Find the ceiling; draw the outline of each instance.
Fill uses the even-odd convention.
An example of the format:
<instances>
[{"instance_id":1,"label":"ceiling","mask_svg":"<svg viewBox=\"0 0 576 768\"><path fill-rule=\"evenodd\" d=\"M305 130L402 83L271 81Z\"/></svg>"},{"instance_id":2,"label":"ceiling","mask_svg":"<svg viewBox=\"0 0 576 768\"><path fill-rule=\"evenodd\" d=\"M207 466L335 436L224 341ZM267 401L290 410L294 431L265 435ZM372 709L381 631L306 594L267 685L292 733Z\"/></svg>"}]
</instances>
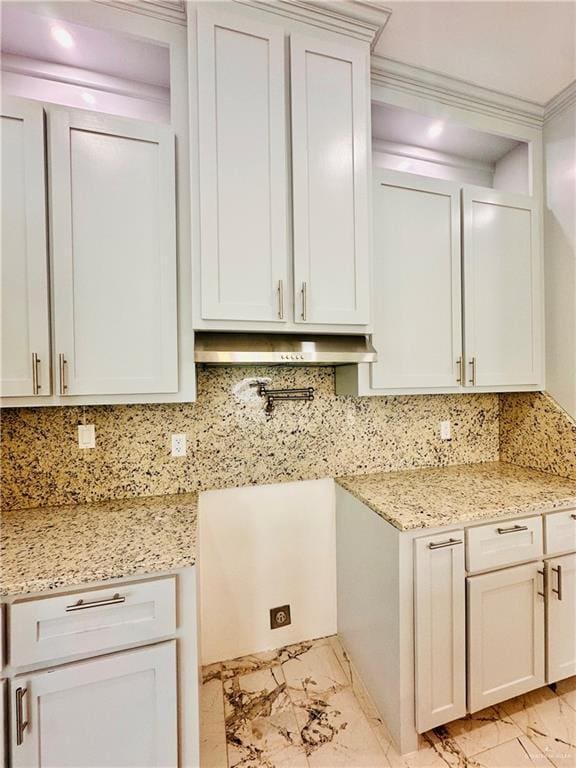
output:
<instances>
[{"instance_id":1,"label":"ceiling","mask_svg":"<svg viewBox=\"0 0 576 768\"><path fill-rule=\"evenodd\" d=\"M392 14L376 46L375 53L395 60L425 68L542 104L546 103L576 77L575 43L576 37L576 2L551 0L546 2L522 0L498 0L486 1L468 0L414 2L410 0L382 0L382 4L392 10Z\"/></svg>"},{"instance_id":2,"label":"ceiling","mask_svg":"<svg viewBox=\"0 0 576 768\"><path fill-rule=\"evenodd\" d=\"M131 37L64 21L60 23L56 18L28 12L22 8L23 3L2 3L1 49L3 53L14 54L52 63L67 65L127 79L165 87L169 87L170 71L168 48L158 44L153 44ZM53 38L52 30L55 26L61 26L72 36L73 44L66 49Z\"/></svg>"},{"instance_id":3,"label":"ceiling","mask_svg":"<svg viewBox=\"0 0 576 768\"><path fill-rule=\"evenodd\" d=\"M491 165L516 146L518 141L478 131L463 125L441 121L409 110L390 106L372 104L372 134L374 138L390 142L424 148L461 157Z\"/></svg>"}]
</instances>

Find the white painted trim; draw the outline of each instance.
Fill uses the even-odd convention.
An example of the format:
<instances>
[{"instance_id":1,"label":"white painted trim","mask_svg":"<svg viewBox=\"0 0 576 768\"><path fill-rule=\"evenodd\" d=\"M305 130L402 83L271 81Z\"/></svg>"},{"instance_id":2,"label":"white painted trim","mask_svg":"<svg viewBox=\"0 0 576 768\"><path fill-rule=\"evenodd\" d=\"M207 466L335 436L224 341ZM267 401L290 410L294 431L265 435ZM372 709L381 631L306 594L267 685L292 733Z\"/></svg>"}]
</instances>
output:
<instances>
[{"instance_id":1,"label":"white painted trim","mask_svg":"<svg viewBox=\"0 0 576 768\"><path fill-rule=\"evenodd\" d=\"M572 106L576 101L576 80L574 80L557 94L545 105L544 112L544 121L548 121L548 120Z\"/></svg>"},{"instance_id":2,"label":"white painted trim","mask_svg":"<svg viewBox=\"0 0 576 768\"><path fill-rule=\"evenodd\" d=\"M368 42L373 49L389 19L393 11L372 0L340 0L334 3L321 2L317 0L234 0L234 2L287 18L363 41Z\"/></svg>"},{"instance_id":3,"label":"white painted trim","mask_svg":"<svg viewBox=\"0 0 576 768\"><path fill-rule=\"evenodd\" d=\"M431 150L413 145L392 142L380 139L373 139L372 144L373 152L396 156L433 163L449 167L464 169L478 170L492 174L494 173L494 164L479 161L444 152Z\"/></svg>"},{"instance_id":4,"label":"white painted trim","mask_svg":"<svg viewBox=\"0 0 576 768\"><path fill-rule=\"evenodd\" d=\"M187 23L187 19L186 4L185 0L93 0L99 4L110 6L121 10L162 20L181 25L185 27Z\"/></svg>"},{"instance_id":5,"label":"white painted trim","mask_svg":"<svg viewBox=\"0 0 576 768\"><path fill-rule=\"evenodd\" d=\"M85 69L12 54L3 53L0 60L2 71L25 76L83 87L103 92L165 104L170 104L170 89L166 87L155 85L105 74Z\"/></svg>"},{"instance_id":6,"label":"white painted trim","mask_svg":"<svg viewBox=\"0 0 576 768\"><path fill-rule=\"evenodd\" d=\"M544 117L544 107L539 104L500 92L482 87L468 81L373 54L371 60L371 79L373 85L378 85L433 100L440 103L504 119L537 128L541 127Z\"/></svg>"}]
</instances>

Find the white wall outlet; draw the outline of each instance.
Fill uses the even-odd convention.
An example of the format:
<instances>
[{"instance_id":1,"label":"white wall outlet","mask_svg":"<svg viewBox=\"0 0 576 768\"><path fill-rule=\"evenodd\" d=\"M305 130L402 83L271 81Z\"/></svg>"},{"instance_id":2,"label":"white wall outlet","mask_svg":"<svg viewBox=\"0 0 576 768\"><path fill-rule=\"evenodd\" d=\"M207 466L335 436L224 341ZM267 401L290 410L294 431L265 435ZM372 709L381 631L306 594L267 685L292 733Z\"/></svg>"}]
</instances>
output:
<instances>
[{"instance_id":1,"label":"white wall outlet","mask_svg":"<svg viewBox=\"0 0 576 768\"><path fill-rule=\"evenodd\" d=\"M187 440L185 434L172 434L171 439L171 455L174 457L181 457L186 456L187 450Z\"/></svg>"},{"instance_id":2,"label":"white wall outlet","mask_svg":"<svg viewBox=\"0 0 576 768\"><path fill-rule=\"evenodd\" d=\"M95 448L95 425L90 424L88 425L78 425L78 445L80 449L91 449Z\"/></svg>"},{"instance_id":3,"label":"white wall outlet","mask_svg":"<svg viewBox=\"0 0 576 768\"><path fill-rule=\"evenodd\" d=\"M440 439L445 440L451 440L451 424L450 420L440 421Z\"/></svg>"}]
</instances>

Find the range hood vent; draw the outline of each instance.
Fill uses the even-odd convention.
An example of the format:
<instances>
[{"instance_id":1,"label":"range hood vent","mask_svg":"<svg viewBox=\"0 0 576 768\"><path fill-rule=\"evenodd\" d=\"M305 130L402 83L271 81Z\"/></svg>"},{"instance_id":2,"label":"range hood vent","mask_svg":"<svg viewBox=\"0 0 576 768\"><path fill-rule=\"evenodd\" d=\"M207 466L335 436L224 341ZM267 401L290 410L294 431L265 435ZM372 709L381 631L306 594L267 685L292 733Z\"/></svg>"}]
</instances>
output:
<instances>
[{"instance_id":1,"label":"range hood vent","mask_svg":"<svg viewBox=\"0 0 576 768\"><path fill-rule=\"evenodd\" d=\"M361 335L344 335L249 333L195 332L195 362L211 365L305 365L324 365L329 366L375 362L376 354L369 336Z\"/></svg>"}]
</instances>

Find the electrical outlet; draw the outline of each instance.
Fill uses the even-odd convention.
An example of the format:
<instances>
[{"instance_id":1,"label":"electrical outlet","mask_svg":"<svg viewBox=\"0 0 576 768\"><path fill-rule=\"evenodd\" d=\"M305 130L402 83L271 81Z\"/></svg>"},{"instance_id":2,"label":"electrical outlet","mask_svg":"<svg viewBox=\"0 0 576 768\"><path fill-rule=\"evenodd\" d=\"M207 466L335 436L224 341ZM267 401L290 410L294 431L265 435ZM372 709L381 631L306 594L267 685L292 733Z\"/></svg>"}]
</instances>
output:
<instances>
[{"instance_id":1,"label":"electrical outlet","mask_svg":"<svg viewBox=\"0 0 576 768\"><path fill-rule=\"evenodd\" d=\"M451 424L450 420L440 421L440 440L451 440Z\"/></svg>"},{"instance_id":2,"label":"electrical outlet","mask_svg":"<svg viewBox=\"0 0 576 768\"><path fill-rule=\"evenodd\" d=\"M82 424L84 425L78 425L78 447L81 449L91 449L95 448L95 425L92 424L88 425Z\"/></svg>"},{"instance_id":3,"label":"electrical outlet","mask_svg":"<svg viewBox=\"0 0 576 768\"><path fill-rule=\"evenodd\" d=\"M172 434L171 439L171 455L174 457L181 457L186 456L187 450L187 440L185 434Z\"/></svg>"},{"instance_id":4,"label":"electrical outlet","mask_svg":"<svg viewBox=\"0 0 576 768\"><path fill-rule=\"evenodd\" d=\"M271 629L281 628L291 624L290 604L270 609L270 625Z\"/></svg>"}]
</instances>

